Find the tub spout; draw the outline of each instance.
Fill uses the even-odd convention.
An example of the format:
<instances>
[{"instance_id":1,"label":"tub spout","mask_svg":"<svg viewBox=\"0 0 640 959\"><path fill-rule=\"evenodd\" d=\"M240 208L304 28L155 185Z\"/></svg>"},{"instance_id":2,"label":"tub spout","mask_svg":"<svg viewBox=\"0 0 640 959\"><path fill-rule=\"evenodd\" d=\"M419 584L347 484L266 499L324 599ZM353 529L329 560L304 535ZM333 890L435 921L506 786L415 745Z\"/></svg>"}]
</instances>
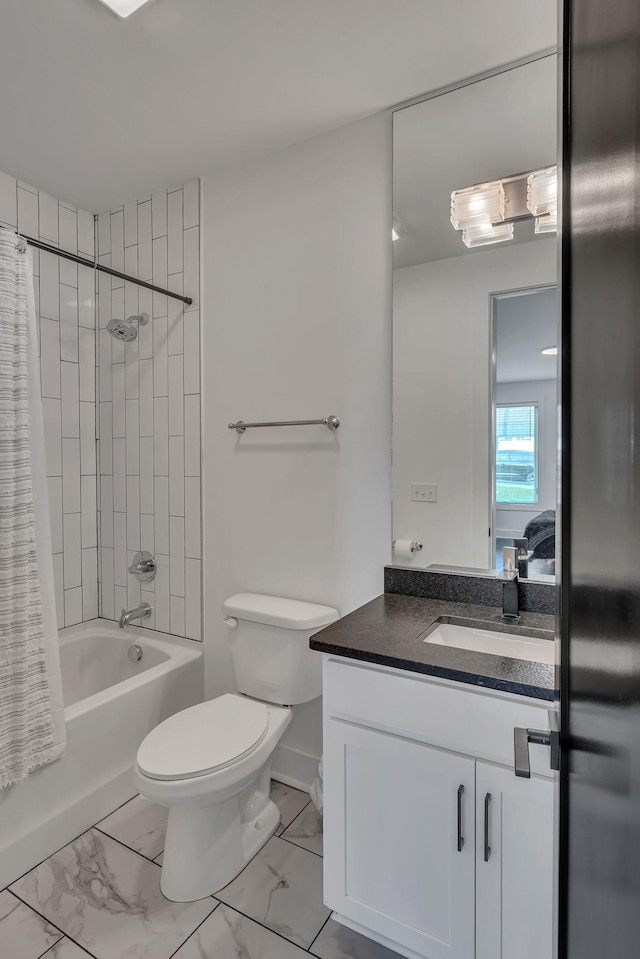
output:
<instances>
[{"instance_id":1,"label":"tub spout","mask_svg":"<svg viewBox=\"0 0 640 959\"><path fill-rule=\"evenodd\" d=\"M123 609L118 624L120 628L124 628L130 625L133 620L138 619L142 620L147 618L151 615L152 609L148 603L144 603L134 609L127 611Z\"/></svg>"}]
</instances>

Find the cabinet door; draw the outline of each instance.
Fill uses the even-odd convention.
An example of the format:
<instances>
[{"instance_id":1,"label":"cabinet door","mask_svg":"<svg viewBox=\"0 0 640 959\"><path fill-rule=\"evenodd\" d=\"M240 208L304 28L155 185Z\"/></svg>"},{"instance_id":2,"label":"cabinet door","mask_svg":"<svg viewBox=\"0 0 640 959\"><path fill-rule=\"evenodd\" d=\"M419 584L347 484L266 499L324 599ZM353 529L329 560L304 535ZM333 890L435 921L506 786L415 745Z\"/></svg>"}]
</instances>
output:
<instances>
[{"instance_id":1,"label":"cabinet door","mask_svg":"<svg viewBox=\"0 0 640 959\"><path fill-rule=\"evenodd\" d=\"M477 959L552 959L554 870L553 861L553 780L534 777L530 779L517 778L512 769L478 761L476 772L477 785L476 806L476 918Z\"/></svg>"},{"instance_id":2,"label":"cabinet door","mask_svg":"<svg viewBox=\"0 0 640 959\"><path fill-rule=\"evenodd\" d=\"M338 913L418 955L434 959L474 959L475 760L386 733L328 718L325 724L324 774L325 902Z\"/></svg>"}]
</instances>

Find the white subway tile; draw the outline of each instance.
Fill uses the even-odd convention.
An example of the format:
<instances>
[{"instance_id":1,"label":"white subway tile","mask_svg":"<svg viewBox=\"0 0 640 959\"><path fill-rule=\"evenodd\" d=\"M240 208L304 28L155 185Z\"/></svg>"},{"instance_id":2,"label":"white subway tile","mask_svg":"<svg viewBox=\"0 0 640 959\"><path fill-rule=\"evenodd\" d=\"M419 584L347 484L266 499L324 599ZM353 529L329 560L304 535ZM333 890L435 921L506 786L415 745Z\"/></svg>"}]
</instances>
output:
<instances>
[{"instance_id":1,"label":"white subway tile","mask_svg":"<svg viewBox=\"0 0 640 959\"><path fill-rule=\"evenodd\" d=\"M183 371L183 356L179 354L168 358L168 398L169 420L169 436L176 436L184 434L184 394Z\"/></svg>"},{"instance_id":2,"label":"white subway tile","mask_svg":"<svg viewBox=\"0 0 640 959\"><path fill-rule=\"evenodd\" d=\"M171 436L169 440L169 511L171 516L184 516L185 479L184 470L184 442L182 436Z\"/></svg>"},{"instance_id":3,"label":"white subway tile","mask_svg":"<svg viewBox=\"0 0 640 959\"><path fill-rule=\"evenodd\" d=\"M78 248L79 252L92 260L94 256L94 215L86 211L78 209L77 213L78 221Z\"/></svg>"},{"instance_id":4,"label":"white subway tile","mask_svg":"<svg viewBox=\"0 0 640 959\"><path fill-rule=\"evenodd\" d=\"M122 210L111 214L111 268L120 272L124 272L124 215Z\"/></svg>"},{"instance_id":5,"label":"white subway tile","mask_svg":"<svg viewBox=\"0 0 640 959\"><path fill-rule=\"evenodd\" d=\"M40 297L40 315L52 319L59 320L60 315L59 292L59 259L53 254L42 251L40 259L40 277L39 281Z\"/></svg>"},{"instance_id":6,"label":"white subway tile","mask_svg":"<svg viewBox=\"0 0 640 959\"><path fill-rule=\"evenodd\" d=\"M140 507L142 513L153 513L154 509L154 458L153 453L154 441L152 437L140 437Z\"/></svg>"},{"instance_id":7,"label":"white subway tile","mask_svg":"<svg viewBox=\"0 0 640 959\"><path fill-rule=\"evenodd\" d=\"M17 182L15 178L11 177L6 174L0 172L0 220L8 226L16 227L18 223L17 202Z\"/></svg>"},{"instance_id":8,"label":"white subway tile","mask_svg":"<svg viewBox=\"0 0 640 959\"><path fill-rule=\"evenodd\" d=\"M183 186L183 199L184 221L184 230L199 225L199 183L197 179Z\"/></svg>"},{"instance_id":9,"label":"white subway tile","mask_svg":"<svg viewBox=\"0 0 640 959\"><path fill-rule=\"evenodd\" d=\"M114 438L113 443L113 482L114 510L123 512L126 512L127 506L126 495L127 497L126 482L126 440L123 438Z\"/></svg>"},{"instance_id":10,"label":"white subway tile","mask_svg":"<svg viewBox=\"0 0 640 959\"><path fill-rule=\"evenodd\" d=\"M71 513L80 512L81 508L80 485L80 448L79 439L63 438L62 442L63 450L63 513Z\"/></svg>"},{"instance_id":11,"label":"white subway tile","mask_svg":"<svg viewBox=\"0 0 640 959\"><path fill-rule=\"evenodd\" d=\"M78 359L78 296L76 288L60 283L60 313L61 359L77 363Z\"/></svg>"},{"instance_id":12,"label":"white subway tile","mask_svg":"<svg viewBox=\"0 0 640 959\"><path fill-rule=\"evenodd\" d=\"M153 284L166 289L168 280L167 261L167 236L153 239ZM165 294L161 294L153 292L153 316L167 316L167 298Z\"/></svg>"},{"instance_id":13,"label":"white subway tile","mask_svg":"<svg viewBox=\"0 0 640 959\"><path fill-rule=\"evenodd\" d=\"M132 201L124 204L124 243L125 247L130 247L138 243L138 227L137 223L138 205L136 201Z\"/></svg>"},{"instance_id":14,"label":"white subway tile","mask_svg":"<svg viewBox=\"0 0 640 959\"><path fill-rule=\"evenodd\" d=\"M59 629L64 628L64 585L63 556L62 552L53 555L53 568L57 623Z\"/></svg>"},{"instance_id":15,"label":"white subway tile","mask_svg":"<svg viewBox=\"0 0 640 959\"><path fill-rule=\"evenodd\" d=\"M174 355L184 353L184 314L183 305L178 301L172 299L168 299L168 351L169 355ZM171 281L175 278L169 277L169 289L175 285ZM182 277L182 274L177 274L176 277Z\"/></svg>"},{"instance_id":16,"label":"white subway tile","mask_svg":"<svg viewBox=\"0 0 640 959\"><path fill-rule=\"evenodd\" d=\"M154 353L153 359L154 367L154 396L168 396L168 355L167 332L167 316L154 318L153 323Z\"/></svg>"},{"instance_id":17,"label":"white subway tile","mask_svg":"<svg viewBox=\"0 0 640 959\"><path fill-rule=\"evenodd\" d=\"M167 195L165 191L152 193L152 208L153 238L161 237L167 234Z\"/></svg>"},{"instance_id":18,"label":"white subway tile","mask_svg":"<svg viewBox=\"0 0 640 959\"><path fill-rule=\"evenodd\" d=\"M183 597L174 596L170 596L170 630L173 635L178 636L185 636L185 602Z\"/></svg>"},{"instance_id":19,"label":"white subway tile","mask_svg":"<svg viewBox=\"0 0 640 959\"><path fill-rule=\"evenodd\" d=\"M186 568L185 583L185 631L188 638L196 640L202 640L202 619L201 606L202 602L201 587L201 566L200 561L192 559L186 559L185 564Z\"/></svg>"},{"instance_id":20,"label":"white subway tile","mask_svg":"<svg viewBox=\"0 0 640 959\"><path fill-rule=\"evenodd\" d=\"M112 369L113 411L113 437L126 437L126 409L125 404L126 400L125 391L125 370L124 363L113 363Z\"/></svg>"},{"instance_id":21,"label":"white subway tile","mask_svg":"<svg viewBox=\"0 0 640 959\"><path fill-rule=\"evenodd\" d=\"M155 611L154 607L155 601L155 595L153 591L149 589L149 586L153 586L153 582L150 584L144 584L146 589L141 589L141 602L147 602L151 607L151 615L140 624L145 628L155 629Z\"/></svg>"},{"instance_id":22,"label":"white subway tile","mask_svg":"<svg viewBox=\"0 0 640 959\"><path fill-rule=\"evenodd\" d=\"M106 329L108 323L112 316L112 305L111 301L112 295L112 290L111 277L107 274L101 273L97 273L97 286L99 301L98 317L100 329ZM106 257L110 262L110 254Z\"/></svg>"},{"instance_id":23,"label":"white subway tile","mask_svg":"<svg viewBox=\"0 0 640 959\"><path fill-rule=\"evenodd\" d=\"M183 235L184 239L184 263L183 267L184 279L184 289L185 295L193 298L193 305L187 308L190 310L198 309L199 305L199 227L194 227L185 230Z\"/></svg>"},{"instance_id":24,"label":"white subway tile","mask_svg":"<svg viewBox=\"0 0 640 959\"><path fill-rule=\"evenodd\" d=\"M200 476L201 448L200 419L200 395L190 394L184 397L185 421L185 476L195 477Z\"/></svg>"},{"instance_id":25,"label":"white subway tile","mask_svg":"<svg viewBox=\"0 0 640 959\"><path fill-rule=\"evenodd\" d=\"M159 552L169 553L169 501L168 476L156 476L155 481L154 511L155 513L155 531L156 551Z\"/></svg>"},{"instance_id":26,"label":"white subway tile","mask_svg":"<svg viewBox=\"0 0 640 959\"><path fill-rule=\"evenodd\" d=\"M139 606L141 602L141 582L134 576L128 574L127 589L127 608L131 609ZM126 558L127 562L127 568L132 564L137 551L128 550Z\"/></svg>"},{"instance_id":27,"label":"white subway tile","mask_svg":"<svg viewBox=\"0 0 640 959\"><path fill-rule=\"evenodd\" d=\"M78 269L78 317L80 326L92 329L95 329L95 296L94 287L95 281L93 271L87 267L80 266Z\"/></svg>"},{"instance_id":28,"label":"white subway tile","mask_svg":"<svg viewBox=\"0 0 640 959\"><path fill-rule=\"evenodd\" d=\"M156 476L168 476L168 461L169 457L168 430L168 401L167 397L156 397L154 400L154 470Z\"/></svg>"},{"instance_id":29,"label":"white subway tile","mask_svg":"<svg viewBox=\"0 0 640 959\"><path fill-rule=\"evenodd\" d=\"M170 628L170 603L169 580L169 559L168 555L156 553L157 571L154 594L155 598L154 608L155 612L155 628L160 631L169 632Z\"/></svg>"},{"instance_id":30,"label":"white subway tile","mask_svg":"<svg viewBox=\"0 0 640 959\"><path fill-rule=\"evenodd\" d=\"M66 437L79 437L79 379L78 364L70 362L61 362L62 424L62 435Z\"/></svg>"},{"instance_id":31,"label":"white subway tile","mask_svg":"<svg viewBox=\"0 0 640 959\"><path fill-rule=\"evenodd\" d=\"M184 518L180 516L170 516L170 594L177 596L184 596L185 592L185 546L184 537L185 533Z\"/></svg>"},{"instance_id":32,"label":"white subway tile","mask_svg":"<svg viewBox=\"0 0 640 959\"><path fill-rule=\"evenodd\" d=\"M98 617L98 595L97 572L97 548L82 549L82 617L84 622Z\"/></svg>"},{"instance_id":33,"label":"white subway tile","mask_svg":"<svg viewBox=\"0 0 640 959\"><path fill-rule=\"evenodd\" d=\"M138 203L138 262L139 278L148 282L152 280L152 233L151 210L151 201L147 201L142 203Z\"/></svg>"},{"instance_id":34,"label":"white subway tile","mask_svg":"<svg viewBox=\"0 0 640 959\"><path fill-rule=\"evenodd\" d=\"M96 477L87 475L81 477L81 519L82 549L97 547L97 490Z\"/></svg>"},{"instance_id":35,"label":"white subway tile","mask_svg":"<svg viewBox=\"0 0 640 959\"><path fill-rule=\"evenodd\" d=\"M42 402L44 426L46 459L48 476L62 476L62 436L61 413L61 401L57 399L43 398Z\"/></svg>"},{"instance_id":36,"label":"white subway tile","mask_svg":"<svg viewBox=\"0 0 640 959\"><path fill-rule=\"evenodd\" d=\"M79 338L79 369L80 401L95 402L96 397L95 336L95 331L81 326L78 330Z\"/></svg>"},{"instance_id":37,"label":"white subway tile","mask_svg":"<svg viewBox=\"0 0 640 959\"><path fill-rule=\"evenodd\" d=\"M63 525L64 547L63 561L64 571L64 590L81 586L82 582L81 555L81 517L79 512L63 514Z\"/></svg>"},{"instance_id":38,"label":"white subway tile","mask_svg":"<svg viewBox=\"0 0 640 959\"><path fill-rule=\"evenodd\" d=\"M44 397L61 398L60 345L60 322L43 317L40 322L41 364L41 395Z\"/></svg>"},{"instance_id":39,"label":"white subway tile","mask_svg":"<svg viewBox=\"0 0 640 959\"><path fill-rule=\"evenodd\" d=\"M132 400L126 400L126 463L128 475L138 475L140 471L140 438L139 415L139 400L134 399Z\"/></svg>"},{"instance_id":40,"label":"white subway tile","mask_svg":"<svg viewBox=\"0 0 640 959\"><path fill-rule=\"evenodd\" d=\"M18 187L17 195L18 209L18 228L20 232L29 236L37 238L39 235L39 226L38 197L29 191ZM0 213L0 218L4 219L1 212Z\"/></svg>"},{"instance_id":41,"label":"white subway tile","mask_svg":"<svg viewBox=\"0 0 640 959\"><path fill-rule=\"evenodd\" d=\"M167 201L168 237L168 251L167 266L169 274L182 272L183 256L183 202L182 189L168 194Z\"/></svg>"},{"instance_id":42,"label":"white subway tile","mask_svg":"<svg viewBox=\"0 0 640 959\"><path fill-rule=\"evenodd\" d=\"M153 319L151 319L153 310L152 305L152 292L140 287L138 291L139 313L145 313L150 317L150 321L145 325L141 326L139 330L137 343L138 347L138 356L140 360L153 357Z\"/></svg>"},{"instance_id":43,"label":"white subway tile","mask_svg":"<svg viewBox=\"0 0 640 959\"><path fill-rule=\"evenodd\" d=\"M125 319L124 296L124 285L112 288L111 303L112 317L121 320ZM112 338L112 362L117 363L124 362L124 343L116 338Z\"/></svg>"},{"instance_id":44,"label":"white subway tile","mask_svg":"<svg viewBox=\"0 0 640 959\"><path fill-rule=\"evenodd\" d=\"M96 474L96 443L95 439L96 429L96 406L92 403L80 402L80 441L81 475L87 475Z\"/></svg>"},{"instance_id":45,"label":"white subway tile","mask_svg":"<svg viewBox=\"0 0 640 959\"><path fill-rule=\"evenodd\" d=\"M141 436L153 437L154 425L153 366L153 359L146 359L139 362L139 387L140 409L140 432Z\"/></svg>"},{"instance_id":46,"label":"white subway tile","mask_svg":"<svg viewBox=\"0 0 640 959\"><path fill-rule=\"evenodd\" d=\"M155 553L155 520L152 514L141 513L141 548L153 554ZM153 581L149 584L145 584L145 588L154 589Z\"/></svg>"},{"instance_id":47,"label":"white subway tile","mask_svg":"<svg viewBox=\"0 0 640 959\"><path fill-rule=\"evenodd\" d=\"M114 512L114 585L127 587L128 579L127 546L127 512Z\"/></svg>"},{"instance_id":48,"label":"white subway tile","mask_svg":"<svg viewBox=\"0 0 640 959\"><path fill-rule=\"evenodd\" d=\"M79 588L65 589L64 594L64 617L65 627L76 625L83 621L82 588L78 587Z\"/></svg>"},{"instance_id":49,"label":"white subway tile","mask_svg":"<svg viewBox=\"0 0 640 959\"><path fill-rule=\"evenodd\" d=\"M139 476L127 476L127 548L136 551L140 550L140 503Z\"/></svg>"},{"instance_id":50,"label":"white subway tile","mask_svg":"<svg viewBox=\"0 0 640 959\"><path fill-rule=\"evenodd\" d=\"M112 400L113 393L112 386L112 345L113 339L106 330L102 329L99 332L99 346L98 350L99 364L99 376L100 398L101 402L107 402Z\"/></svg>"},{"instance_id":51,"label":"white subway tile","mask_svg":"<svg viewBox=\"0 0 640 959\"><path fill-rule=\"evenodd\" d=\"M41 239L57 243L59 238L59 222L58 211L59 205L57 199L41 191L39 193L39 227Z\"/></svg>"},{"instance_id":52,"label":"white subway tile","mask_svg":"<svg viewBox=\"0 0 640 959\"><path fill-rule=\"evenodd\" d=\"M196 477L185 477L185 554L187 558L200 559L201 555L201 500L200 479Z\"/></svg>"},{"instance_id":53,"label":"white subway tile","mask_svg":"<svg viewBox=\"0 0 640 959\"><path fill-rule=\"evenodd\" d=\"M48 488L52 547L52 553L62 553L63 549L63 530L62 519L63 515L62 492L62 476L49 476L47 483Z\"/></svg>"},{"instance_id":54,"label":"white subway tile","mask_svg":"<svg viewBox=\"0 0 640 959\"><path fill-rule=\"evenodd\" d=\"M104 473L100 478L100 507L101 529L101 543L104 547L108 547L112 548L114 544L114 522L113 499L113 477Z\"/></svg>"},{"instance_id":55,"label":"white subway tile","mask_svg":"<svg viewBox=\"0 0 640 959\"><path fill-rule=\"evenodd\" d=\"M112 418L112 403L106 403L100 402L99 426L100 446L100 460L99 465L101 474L107 474L112 472L113 465L112 450L113 437Z\"/></svg>"},{"instance_id":56,"label":"white subway tile","mask_svg":"<svg viewBox=\"0 0 640 959\"><path fill-rule=\"evenodd\" d=\"M60 204L59 209L59 244L60 248L72 253L77 253L77 217L76 212ZM60 262L60 282L77 288L77 264L61 257Z\"/></svg>"},{"instance_id":57,"label":"white subway tile","mask_svg":"<svg viewBox=\"0 0 640 959\"><path fill-rule=\"evenodd\" d=\"M114 569L113 564L113 548L101 548L101 574L102 574L100 595L101 597L101 617L108 619L115 619Z\"/></svg>"},{"instance_id":58,"label":"white subway tile","mask_svg":"<svg viewBox=\"0 0 640 959\"><path fill-rule=\"evenodd\" d=\"M124 256L124 272L129 276L138 277L138 249L136 245L130 247L125 247ZM138 312L138 286L125 280L125 303L128 316Z\"/></svg>"},{"instance_id":59,"label":"white subway tile","mask_svg":"<svg viewBox=\"0 0 640 959\"><path fill-rule=\"evenodd\" d=\"M118 618L120 611L123 611L127 609L128 605L127 591L126 586L115 585L114 590L115 618Z\"/></svg>"},{"instance_id":60,"label":"white subway tile","mask_svg":"<svg viewBox=\"0 0 640 959\"><path fill-rule=\"evenodd\" d=\"M200 393L200 318L199 311L187 311L184 316L184 367L185 393Z\"/></svg>"},{"instance_id":61,"label":"white subway tile","mask_svg":"<svg viewBox=\"0 0 640 959\"><path fill-rule=\"evenodd\" d=\"M139 364L136 347L136 341L125 344L125 393L127 400L139 398Z\"/></svg>"}]
</instances>

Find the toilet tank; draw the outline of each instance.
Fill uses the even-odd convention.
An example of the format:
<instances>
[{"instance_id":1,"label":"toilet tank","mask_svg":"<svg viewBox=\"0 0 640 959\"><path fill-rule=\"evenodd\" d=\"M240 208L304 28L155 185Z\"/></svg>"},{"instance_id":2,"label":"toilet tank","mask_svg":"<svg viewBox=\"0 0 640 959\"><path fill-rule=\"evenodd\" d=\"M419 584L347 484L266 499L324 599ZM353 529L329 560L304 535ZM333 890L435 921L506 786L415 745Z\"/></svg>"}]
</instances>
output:
<instances>
[{"instance_id":1,"label":"toilet tank","mask_svg":"<svg viewBox=\"0 0 640 959\"><path fill-rule=\"evenodd\" d=\"M281 705L293 705L310 701L320 696L322 692L321 654L311 650L308 644L311 635L339 618L339 612L335 608L281 597L251 593L239 593L227 599L223 607L224 619L227 626L236 683L239 692L263 701Z\"/></svg>"}]
</instances>

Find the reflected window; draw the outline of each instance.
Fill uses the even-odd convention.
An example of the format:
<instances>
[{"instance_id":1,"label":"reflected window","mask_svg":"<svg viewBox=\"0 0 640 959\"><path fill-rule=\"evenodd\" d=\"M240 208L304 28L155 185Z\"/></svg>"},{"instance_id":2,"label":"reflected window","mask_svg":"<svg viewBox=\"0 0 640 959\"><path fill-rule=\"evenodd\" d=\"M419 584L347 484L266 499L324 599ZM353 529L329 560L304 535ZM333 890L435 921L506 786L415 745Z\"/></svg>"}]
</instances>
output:
<instances>
[{"instance_id":1,"label":"reflected window","mask_svg":"<svg viewBox=\"0 0 640 959\"><path fill-rule=\"evenodd\" d=\"M522 404L508 405L496 405L496 437L495 450L496 504L538 504L538 404Z\"/></svg>"}]
</instances>

